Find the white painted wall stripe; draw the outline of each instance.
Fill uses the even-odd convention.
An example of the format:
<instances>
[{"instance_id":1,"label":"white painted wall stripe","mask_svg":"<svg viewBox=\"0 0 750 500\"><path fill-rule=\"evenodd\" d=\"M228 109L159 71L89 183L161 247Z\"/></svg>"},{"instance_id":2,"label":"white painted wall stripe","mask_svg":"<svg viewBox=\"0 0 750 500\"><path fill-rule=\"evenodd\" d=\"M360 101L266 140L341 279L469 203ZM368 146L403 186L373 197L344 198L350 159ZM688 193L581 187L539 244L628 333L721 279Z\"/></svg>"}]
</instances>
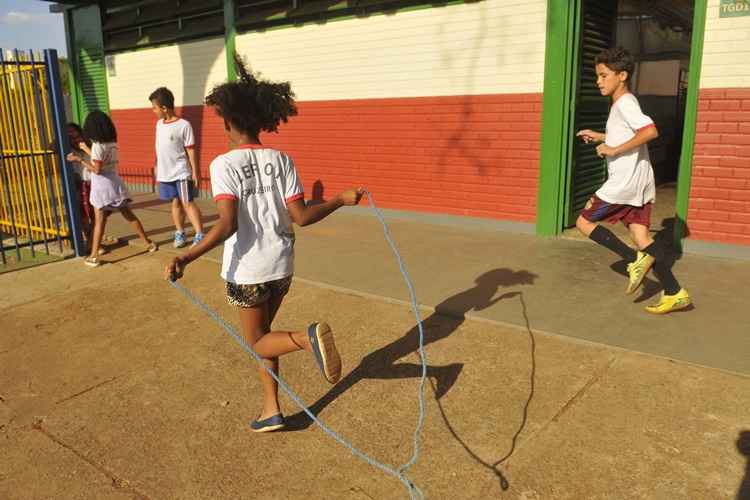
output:
<instances>
[{"instance_id":1,"label":"white painted wall stripe","mask_svg":"<svg viewBox=\"0 0 750 500\"><path fill-rule=\"evenodd\" d=\"M225 50L223 37L213 39L121 53L114 55L116 76L106 76L111 109L150 108L148 97L153 90L161 86L166 86L174 93L176 106L193 105L202 104L205 96L214 85L221 83L227 79Z\"/></svg>"},{"instance_id":2,"label":"white painted wall stripe","mask_svg":"<svg viewBox=\"0 0 750 500\"><path fill-rule=\"evenodd\" d=\"M290 81L300 101L343 99L520 93L539 93L543 90L546 22L546 0L487 0L480 2L329 22L325 24L247 33L237 36L236 49L246 57L252 68L271 80Z\"/></svg>"},{"instance_id":3,"label":"white painted wall stripe","mask_svg":"<svg viewBox=\"0 0 750 500\"><path fill-rule=\"evenodd\" d=\"M720 18L720 0L709 0L707 6L706 28L704 42L703 60L701 72L700 88L719 88L750 87L750 66L745 63L750 57L750 16Z\"/></svg>"}]
</instances>

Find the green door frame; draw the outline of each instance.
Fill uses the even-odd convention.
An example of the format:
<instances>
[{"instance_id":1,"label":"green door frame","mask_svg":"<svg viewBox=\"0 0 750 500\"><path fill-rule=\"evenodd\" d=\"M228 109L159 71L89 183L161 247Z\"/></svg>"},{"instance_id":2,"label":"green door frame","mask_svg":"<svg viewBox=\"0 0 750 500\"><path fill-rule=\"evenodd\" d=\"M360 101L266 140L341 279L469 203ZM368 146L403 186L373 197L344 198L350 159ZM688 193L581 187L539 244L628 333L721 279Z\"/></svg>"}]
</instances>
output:
<instances>
[{"instance_id":1,"label":"green door frame","mask_svg":"<svg viewBox=\"0 0 750 500\"><path fill-rule=\"evenodd\" d=\"M573 110L570 97L574 79L573 70L578 37L577 28L578 1L560 0L548 0L547 5L546 49L545 60L540 168L536 221L536 231L538 235L550 236L559 234L564 224L565 187L567 187L569 174L568 163L570 144L568 129Z\"/></svg>"},{"instance_id":2,"label":"green door frame","mask_svg":"<svg viewBox=\"0 0 750 500\"><path fill-rule=\"evenodd\" d=\"M76 23L74 19L74 11L80 7L68 7L63 11L65 28L66 46L68 53L69 89L74 122L82 125L85 118L81 84L81 69L79 65L79 52L82 47L92 47L101 51L102 57L100 68L105 75L101 98L106 107L105 111L109 112L109 98L106 80L106 72L100 13L96 20L98 24L93 26L87 24L88 33L83 29L81 23ZM80 8L96 8L98 14L100 8L98 4L86 4Z\"/></svg>"},{"instance_id":3,"label":"green door frame","mask_svg":"<svg viewBox=\"0 0 750 500\"><path fill-rule=\"evenodd\" d=\"M66 45L68 57L68 77L69 93L71 100L71 108L73 116L68 118L76 123L82 124L82 117L79 108L78 95L79 91L78 86L78 73L76 52L74 40L72 17L71 9L65 9L63 12L66 40Z\"/></svg>"},{"instance_id":4,"label":"green door frame","mask_svg":"<svg viewBox=\"0 0 750 500\"><path fill-rule=\"evenodd\" d=\"M683 130L683 136L678 174L677 185L673 244L677 251L682 251L682 241L686 235L689 200L692 176L692 171L696 129L700 80L707 8L707 0L695 0L688 82L688 89Z\"/></svg>"},{"instance_id":5,"label":"green door frame","mask_svg":"<svg viewBox=\"0 0 750 500\"><path fill-rule=\"evenodd\" d=\"M237 75L234 60L234 55L236 48L235 42L236 38L236 7L235 0L224 0L223 7L224 13L225 35L225 45L227 72L228 80L233 81L237 80Z\"/></svg>"},{"instance_id":6,"label":"green door frame","mask_svg":"<svg viewBox=\"0 0 750 500\"><path fill-rule=\"evenodd\" d=\"M542 236L552 236L560 234L565 228L565 200L570 181L570 149L569 124L575 109L572 87L575 77L573 70L576 49L579 37L578 17L580 0L547 0L547 23L540 168L536 224L536 234ZM675 247L680 251L686 228L693 159L700 78L707 7L707 0L695 0L688 87L676 197L674 236Z\"/></svg>"}]
</instances>

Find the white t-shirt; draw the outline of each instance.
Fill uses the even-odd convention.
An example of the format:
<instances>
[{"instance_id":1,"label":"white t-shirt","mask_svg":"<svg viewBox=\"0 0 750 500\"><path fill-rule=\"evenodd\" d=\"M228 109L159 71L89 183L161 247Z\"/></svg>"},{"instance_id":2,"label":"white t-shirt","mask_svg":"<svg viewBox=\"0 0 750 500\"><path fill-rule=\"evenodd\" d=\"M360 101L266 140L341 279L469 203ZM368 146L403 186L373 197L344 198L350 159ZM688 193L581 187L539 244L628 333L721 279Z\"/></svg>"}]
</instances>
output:
<instances>
[{"instance_id":1,"label":"white t-shirt","mask_svg":"<svg viewBox=\"0 0 750 500\"><path fill-rule=\"evenodd\" d=\"M609 203L624 204L635 206L642 206L655 200L655 180L647 145L643 144L639 147L613 157L607 157L608 179L596 193L599 198ZM619 98L611 107L606 126L606 146L617 147L633 138L638 130L654 126L653 120L642 112L637 99L633 94L627 93Z\"/></svg>"},{"instance_id":2,"label":"white t-shirt","mask_svg":"<svg viewBox=\"0 0 750 500\"><path fill-rule=\"evenodd\" d=\"M116 207L121 207L130 200L130 195L122 180L117 174L118 154L117 144L113 142L109 143L103 143L93 142L91 149L91 158L93 165L101 165L100 174L91 173L91 184L90 201L93 206L97 208Z\"/></svg>"},{"instance_id":3,"label":"white t-shirt","mask_svg":"<svg viewBox=\"0 0 750 500\"><path fill-rule=\"evenodd\" d=\"M225 241L221 275L224 280L238 284L257 284L287 277L293 274L293 252L294 238L291 219L287 210L287 203L304 198L302 185L291 158L280 151L257 145L245 145L219 156L213 160L210 166L211 183L214 200L229 199L238 200L237 232Z\"/></svg>"},{"instance_id":4,"label":"white t-shirt","mask_svg":"<svg viewBox=\"0 0 750 500\"><path fill-rule=\"evenodd\" d=\"M185 149L194 147L194 136L192 127L186 119L177 118L172 121L166 122L161 118L156 125L156 138L155 145L157 160L157 182L168 182L190 178L192 173Z\"/></svg>"},{"instance_id":5,"label":"white t-shirt","mask_svg":"<svg viewBox=\"0 0 750 500\"><path fill-rule=\"evenodd\" d=\"M118 163L118 150L116 142L106 143L92 142L90 158L93 164L97 164L101 166L100 175L116 172ZM91 173L91 176L98 175Z\"/></svg>"}]
</instances>

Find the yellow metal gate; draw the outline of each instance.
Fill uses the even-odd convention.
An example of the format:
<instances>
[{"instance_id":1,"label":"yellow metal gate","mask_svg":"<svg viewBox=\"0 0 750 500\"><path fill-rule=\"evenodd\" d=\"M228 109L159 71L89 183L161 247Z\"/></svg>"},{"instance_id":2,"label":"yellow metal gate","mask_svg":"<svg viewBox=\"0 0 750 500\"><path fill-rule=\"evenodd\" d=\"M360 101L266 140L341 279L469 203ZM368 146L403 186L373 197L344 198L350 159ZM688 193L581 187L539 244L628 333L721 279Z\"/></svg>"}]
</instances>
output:
<instances>
[{"instance_id":1,"label":"yellow metal gate","mask_svg":"<svg viewBox=\"0 0 750 500\"><path fill-rule=\"evenodd\" d=\"M62 97L59 86L59 74L56 51L45 51L44 58L37 54L14 51L11 55L0 49L0 251L2 263L6 263L6 253L14 254L21 260L21 249L26 246L32 257L38 252L50 253L50 246L61 254L67 247L79 253L72 229L78 227L76 214L77 204L71 201L77 195L62 158L67 147L58 139L65 136Z\"/></svg>"}]
</instances>

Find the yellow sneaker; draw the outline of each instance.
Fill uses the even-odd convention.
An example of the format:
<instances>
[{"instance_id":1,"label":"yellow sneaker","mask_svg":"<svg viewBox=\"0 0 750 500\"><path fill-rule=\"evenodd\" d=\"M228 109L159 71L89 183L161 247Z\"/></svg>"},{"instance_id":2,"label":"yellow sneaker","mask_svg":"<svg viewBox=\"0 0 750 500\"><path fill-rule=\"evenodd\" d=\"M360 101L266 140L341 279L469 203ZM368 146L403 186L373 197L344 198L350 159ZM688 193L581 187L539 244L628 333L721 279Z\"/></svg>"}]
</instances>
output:
<instances>
[{"instance_id":1,"label":"yellow sneaker","mask_svg":"<svg viewBox=\"0 0 750 500\"><path fill-rule=\"evenodd\" d=\"M633 263L628 264L627 269L629 276L629 282L626 290L626 294L631 294L636 291L651 268L655 261L654 257L644 252L638 251L636 259Z\"/></svg>"},{"instance_id":2,"label":"yellow sneaker","mask_svg":"<svg viewBox=\"0 0 750 500\"><path fill-rule=\"evenodd\" d=\"M690 306L692 302L688 293L685 289L681 289L679 292L673 295L667 295L662 292L660 299L657 303L646 307L645 310L653 314L665 314L674 311L680 310Z\"/></svg>"}]
</instances>

